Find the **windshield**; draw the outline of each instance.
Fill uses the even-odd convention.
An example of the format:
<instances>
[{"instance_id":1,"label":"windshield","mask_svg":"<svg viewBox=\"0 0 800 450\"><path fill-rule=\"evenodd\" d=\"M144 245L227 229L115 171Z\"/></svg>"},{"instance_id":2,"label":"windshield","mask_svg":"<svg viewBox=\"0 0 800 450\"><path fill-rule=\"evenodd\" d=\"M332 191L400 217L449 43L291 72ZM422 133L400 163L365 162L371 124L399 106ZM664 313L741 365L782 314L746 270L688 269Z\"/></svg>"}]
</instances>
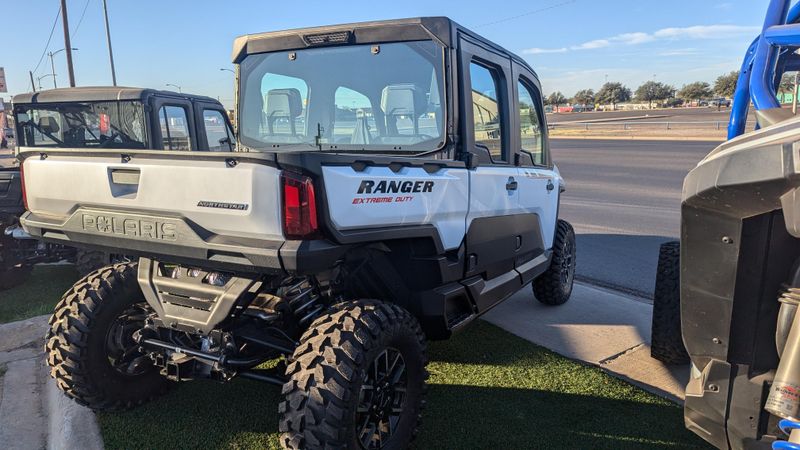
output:
<instances>
[{"instance_id":1,"label":"windshield","mask_svg":"<svg viewBox=\"0 0 800 450\"><path fill-rule=\"evenodd\" d=\"M419 153L435 150L443 146L444 113L443 106L443 48L431 40L397 43L317 48L250 55L241 64L240 141L249 148L273 151L298 147L322 150L366 150L408 153Z\"/></svg>"},{"instance_id":2,"label":"windshield","mask_svg":"<svg viewBox=\"0 0 800 450\"><path fill-rule=\"evenodd\" d=\"M142 149L148 148L143 106L141 102L133 101L121 101L117 102L78 102L26 105L15 106L15 117L20 131L19 146L36 147L93 148L109 148Z\"/></svg>"}]
</instances>

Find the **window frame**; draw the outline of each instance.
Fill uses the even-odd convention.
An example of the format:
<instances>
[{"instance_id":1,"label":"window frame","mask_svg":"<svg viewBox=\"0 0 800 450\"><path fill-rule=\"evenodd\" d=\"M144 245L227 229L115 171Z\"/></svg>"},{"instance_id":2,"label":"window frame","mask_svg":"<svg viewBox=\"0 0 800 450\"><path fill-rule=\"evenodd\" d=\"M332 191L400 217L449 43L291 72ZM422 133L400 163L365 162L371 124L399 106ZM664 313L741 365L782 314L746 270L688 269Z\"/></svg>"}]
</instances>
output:
<instances>
[{"instance_id":1,"label":"window frame","mask_svg":"<svg viewBox=\"0 0 800 450\"><path fill-rule=\"evenodd\" d=\"M191 101L168 97L155 97L152 106L156 113L153 117L157 119L152 125L154 142L152 144L152 148L168 151L194 151L198 149L197 131L195 127L196 112ZM164 147L164 137L161 131L160 122L160 114L161 108L166 106L175 106L183 109L186 114L187 124L190 142L189 150L172 150Z\"/></svg>"},{"instance_id":2,"label":"window frame","mask_svg":"<svg viewBox=\"0 0 800 450\"><path fill-rule=\"evenodd\" d=\"M546 115L544 115L542 94L539 89L523 74L519 74L516 79L515 89L516 123L516 128L518 140L517 142L520 152L530 153L533 167L552 167L550 159L547 131ZM542 164L537 164L533 157L532 153L522 147L522 129L519 111L519 102L520 96L519 87L521 84L533 97L533 106L536 110L538 116L541 133L541 138Z\"/></svg>"},{"instance_id":3,"label":"window frame","mask_svg":"<svg viewBox=\"0 0 800 450\"><path fill-rule=\"evenodd\" d=\"M464 145L460 156L470 167L487 166L509 167L514 165L517 153L512 131L514 127L514 115L510 113L513 102L512 89L509 82L512 78L512 70L511 61L508 56L497 53L462 34L459 39L459 58L460 84L459 93L462 115L459 119ZM472 85L469 65L474 62L490 70L494 70L498 78L498 96L501 127L501 146L503 154L503 160L496 160L487 152L477 151L474 127L474 114L472 102Z\"/></svg>"},{"instance_id":4,"label":"window frame","mask_svg":"<svg viewBox=\"0 0 800 450\"><path fill-rule=\"evenodd\" d=\"M518 165L524 167L531 167L544 168L550 170L554 167L550 151L549 134L549 129L543 103L541 84L535 73L526 65L515 60L512 65L513 69L514 91L515 107L518 111L518 101L517 82L521 83L539 97L535 100L536 106L539 113L542 125L543 137L543 165L534 165L531 157L532 165L522 164L522 150L520 138L521 134L520 130L519 113L514 114L514 144L517 154Z\"/></svg>"},{"instance_id":5,"label":"window frame","mask_svg":"<svg viewBox=\"0 0 800 450\"><path fill-rule=\"evenodd\" d=\"M220 109L219 107L200 104L197 109L198 113L198 120L201 120L202 126L202 143L198 142L198 147L204 147L204 151L212 151L211 146L208 140L209 136L208 130L206 126L205 116L206 112L211 112L219 114L222 120L226 136L229 140L228 146L229 150L212 150L217 152L234 151L234 142L232 132L229 126L227 118L227 113Z\"/></svg>"}]
</instances>

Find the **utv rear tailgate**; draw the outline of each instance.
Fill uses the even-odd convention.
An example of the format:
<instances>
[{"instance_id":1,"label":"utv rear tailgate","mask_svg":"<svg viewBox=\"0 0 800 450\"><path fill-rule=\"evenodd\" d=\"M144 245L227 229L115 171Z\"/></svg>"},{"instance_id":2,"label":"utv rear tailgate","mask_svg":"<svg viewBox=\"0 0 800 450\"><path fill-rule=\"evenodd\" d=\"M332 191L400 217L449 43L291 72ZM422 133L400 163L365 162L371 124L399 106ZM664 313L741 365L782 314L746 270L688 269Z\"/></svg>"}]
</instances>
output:
<instances>
[{"instance_id":1,"label":"utv rear tailgate","mask_svg":"<svg viewBox=\"0 0 800 450\"><path fill-rule=\"evenodd\" d=\"M71 152L51 152L44 156L27 156L23 162L28 211L21 221L27 232L42 238L124 254L165 256L178 260L196 260L231 268L250 269L280 269L279 250L283 242L280 207L280 170L268 159L233 157L229 154L175 154L171 152L138 152L129 157Z\"/></svg>"}]
</instances>

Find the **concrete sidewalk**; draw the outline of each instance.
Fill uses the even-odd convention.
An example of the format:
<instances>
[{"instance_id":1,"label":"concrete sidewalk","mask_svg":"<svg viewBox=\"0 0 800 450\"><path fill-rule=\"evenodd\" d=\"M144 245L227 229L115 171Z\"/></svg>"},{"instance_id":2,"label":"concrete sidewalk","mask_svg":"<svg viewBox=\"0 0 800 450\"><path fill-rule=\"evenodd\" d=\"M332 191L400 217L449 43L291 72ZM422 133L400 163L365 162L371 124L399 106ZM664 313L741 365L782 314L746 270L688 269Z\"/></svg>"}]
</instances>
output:
<instances>
[{"instance_id":1,"label":"concrete sidewalk","mask_svg":"<svg viewBox=\"0 0 800 450\"><path fill-rule=\"evenodd\" d=\"M650 357L649 349L652 306L644 299L623 295L582 283L576 283L570 300L562 306L549 306L539 303L534 297L530 287L525 288L486 314L484 319L518 336L567 357L597 366L611 374L656 394L681 402L684 397L684 389L689 376L689 366L669 367Z\"/></svg>"},{"instance_id":2,"label":"concrete sidewalk","mask_svg":"<svg viewBox=\"0 0 800 450\"><path fill-rule=\"evenodd\" d=\"M48 316L41 316L0 326L0 448L5 450L20 449L76 449L87 450L102 449L103 445L96 419L92 412L69 399L60 392L48 374L44 358L43 340L47 327Z\"/></svg>"}]
</instances>

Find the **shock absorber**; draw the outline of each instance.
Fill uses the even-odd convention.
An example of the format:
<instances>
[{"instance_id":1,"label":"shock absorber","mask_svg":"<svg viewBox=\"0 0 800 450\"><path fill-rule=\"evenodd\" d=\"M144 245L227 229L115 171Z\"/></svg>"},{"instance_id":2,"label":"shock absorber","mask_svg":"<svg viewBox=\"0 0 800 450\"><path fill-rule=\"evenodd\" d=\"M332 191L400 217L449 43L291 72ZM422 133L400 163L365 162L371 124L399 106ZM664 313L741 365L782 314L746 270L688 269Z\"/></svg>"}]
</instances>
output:
<instances>
[{"instance_id":1,"label":"shock absorber","mask_svg":"<svg viewBox=\"0 0 800 450\"><path fill-rule=\"evenodd\" d=\"M779 426L789 437L789 441L777 441L773 443L773 449L787 449L800 450L800 405L800 309L797 304L800 300L800 290L793 288L787 288L780 297L781 307L776 335L776 341L780 357L778 367L765 406L767 411L783 419L779 422ZM785 333L788 327L788 335Z\"/></svg>"}]
</instances>

